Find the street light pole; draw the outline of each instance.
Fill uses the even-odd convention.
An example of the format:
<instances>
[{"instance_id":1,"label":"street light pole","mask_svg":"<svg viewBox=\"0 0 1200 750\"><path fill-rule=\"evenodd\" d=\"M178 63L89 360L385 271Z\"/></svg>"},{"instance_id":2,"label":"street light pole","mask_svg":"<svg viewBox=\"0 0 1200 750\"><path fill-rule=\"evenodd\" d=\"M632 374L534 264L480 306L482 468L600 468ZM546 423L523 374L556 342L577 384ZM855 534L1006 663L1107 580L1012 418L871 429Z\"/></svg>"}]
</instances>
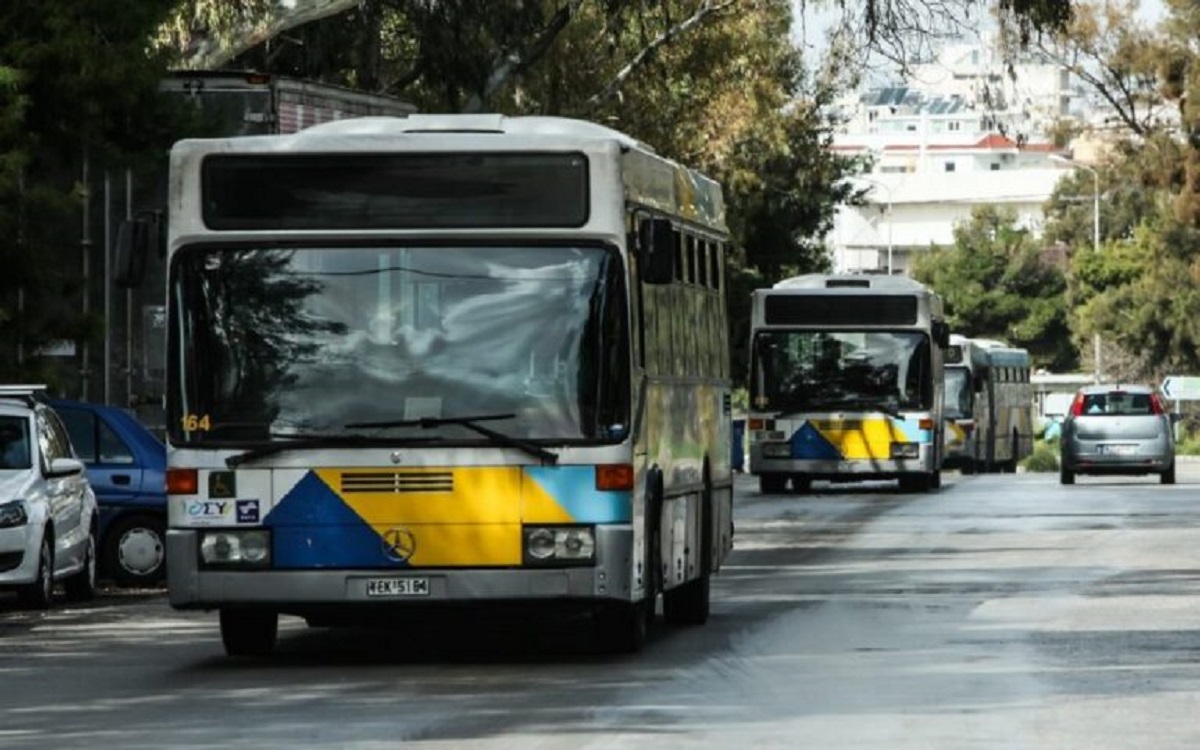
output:
<instances>
[{"instance_id":1,"label":"street light pole","mask_svg":"<svg viewBox=\"0 0 1200 750\"><path fill-rule=\"evenodd\" d=\"M1058 154L1052 154L1050 158L1070 165L1074 168L1090 173L1093 179L1093 247L1094 253L1098 258L1100 251L1100 197L1099 174L1098 169ZM1100 333L1096 331L1093 338L1094 356L1094 381L1098 384L1101 380L1102 364L1101 341Z\"/></svg>"}]
</instances>

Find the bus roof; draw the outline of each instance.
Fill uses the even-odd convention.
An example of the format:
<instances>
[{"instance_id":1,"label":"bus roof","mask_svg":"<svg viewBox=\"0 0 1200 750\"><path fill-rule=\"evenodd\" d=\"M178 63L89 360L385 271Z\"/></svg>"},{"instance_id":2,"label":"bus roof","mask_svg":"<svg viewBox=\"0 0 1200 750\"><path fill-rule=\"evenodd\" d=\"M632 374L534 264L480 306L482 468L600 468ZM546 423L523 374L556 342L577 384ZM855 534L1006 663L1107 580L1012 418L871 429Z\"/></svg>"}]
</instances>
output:
<instances>
[{"instance_id":1,"label":"bus roof","mask_svg":"<svg viewBox=\"0 0 1200 750\"><path fill-rule=\"evenodd\" d=\"M854 290L858 289L882 292L910 293L920 291L929 291L928 287L912 278L904 276L896 276L861 274L806 274L777 281L771 289L786 290L793 289L797 290L834 289Z\"/></svg>"},{"instance_id":2,"label":"bus roof","mask_svg":"<svg viewBox=\"0 0 1200 750\"><path fill-rule=\"evenodd\" d=\"M614 141L627 148L635 148L653 153L650 146L620 131L593 122L561 117L537 116L510 117L498 114L413 114L405 117L380 116L345 119L312 126L297 134L298 138L322 137L344 135L393 135L406 133L485 134L523 135L545 137L564 137L575 140L603 140Z\"/></svg>"},{"instance_id":3,"label":"bus roof","mask_svg":"<svg viewBox=\"0 0 1200 750\"><path fill-rule=\"evenodd\" d=\"M697 171L658 154L646 144L626 134L600 124L563 117L528 116L512 117L496 114L415 114L404 117L374 116L351 118L318 124L292 134L247 136L211 139L187 139L177 142L171 151L176 164L196 163L208 154L288 154L350 152L396 152L581 151L594 154L608 152L621 161L612 171L622 180L626 201L674 215L722 235L727 232L724 196L720 184Z\"/></svg>"}]
</instances>

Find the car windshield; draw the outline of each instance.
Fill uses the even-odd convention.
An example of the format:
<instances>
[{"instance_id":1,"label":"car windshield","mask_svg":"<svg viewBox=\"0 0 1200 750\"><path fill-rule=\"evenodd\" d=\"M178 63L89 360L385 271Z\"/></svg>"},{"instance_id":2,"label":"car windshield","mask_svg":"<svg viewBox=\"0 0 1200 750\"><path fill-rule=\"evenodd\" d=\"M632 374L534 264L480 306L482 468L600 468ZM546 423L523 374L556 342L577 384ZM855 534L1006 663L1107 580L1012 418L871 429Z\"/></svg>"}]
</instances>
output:
<instances>
[{"instance_id":1,"label":"car windshield","mask_svg":"<svg viewBox=\"0 0 1200 750\"><path fill-rule=\"evenodd\" d=\"M171 323L179 332L168 362L179 389L168 395L172 436L176 442L245 445L310 435L377 434L370 428L347 429L346 424L393 420L440 420L436 438L479 442L483 437L453 419L482 414L512 414L499 429L510 439L596 441L622 439L629 423L629 352L624 272L616 250L599 246L377 247L196 247L177 252L170 285L175 299ZM416 424L387 430L387 437L428 439L431 432Z\"/></svg>"},{"instance_id":2,"label":"car windshield","mask_svg":"<svg viewBox=\"0 0 1200 750\"><path fill-rule=\"evenodd\" d=\"M1120 391L1112 391L1105 393L1092 393L1084 394L1081 413L1090 416L1116 416L1149 415L1155 413L1151 397L1149 393L1131 393Z\"/></svg>"},{"instance_id":3,"label":"car windshield","mask_svg":"<svg viewBox=\"0 0 1200 750\"><path fill-rule=\"evenodd\" d=\"M5 415L0 417L0 469L26 469L31 468L31 460L30 439L28 426L30 422L26 417Z\"/></svg>"}]
</instances>

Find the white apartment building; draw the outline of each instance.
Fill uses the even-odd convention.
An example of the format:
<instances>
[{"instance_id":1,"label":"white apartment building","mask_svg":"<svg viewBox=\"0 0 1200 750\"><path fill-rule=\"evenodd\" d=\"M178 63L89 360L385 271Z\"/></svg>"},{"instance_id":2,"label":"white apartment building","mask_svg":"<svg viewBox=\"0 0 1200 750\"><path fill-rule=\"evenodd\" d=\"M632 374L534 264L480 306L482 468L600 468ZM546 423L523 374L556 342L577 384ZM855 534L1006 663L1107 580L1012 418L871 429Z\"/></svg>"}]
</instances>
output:
<instances>
[{"instance_id":1,"label":"white apartment building","mask_svg":"<svg viewBox=\"0 0 1200 750\"><path fill-rule=\"evenodd\" d=\"M1069 166L1050 157L1068 152L1046 141L1046 127L1059 117L1068 116L1074 96L1067 73L1054 66L1031 62L1015 66L1016 79L1007 77L997 57L983 49L962 46L945 49L938 63L918 68L908 85L877 88L842 102L837 111L844 125L834 138L833 148L843 154L870 156L874 161L873 172L858 179L870 190L866 206L840 208L828 241L835 271L906 273L913 255L934 245L952 245L955 226L969 219L974 206L992 204L1013 210L1019 225L1040 233L1043 205Z\"/></svg>"}]
</instances>

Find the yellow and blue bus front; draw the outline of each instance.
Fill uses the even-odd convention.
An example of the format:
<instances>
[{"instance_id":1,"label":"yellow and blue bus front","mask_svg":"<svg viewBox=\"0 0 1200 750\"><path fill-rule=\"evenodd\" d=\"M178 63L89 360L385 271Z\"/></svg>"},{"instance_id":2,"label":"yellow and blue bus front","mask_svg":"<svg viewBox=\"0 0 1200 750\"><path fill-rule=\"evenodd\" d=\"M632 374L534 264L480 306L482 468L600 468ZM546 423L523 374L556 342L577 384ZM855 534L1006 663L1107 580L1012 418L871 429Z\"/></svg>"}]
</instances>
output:
<instances>
[{"instance_id":1,"label":"yellow and blue bus front","mask_svg":"<svg viewBox=\"0 0 1200 750\"><path fill-rule=\"evenodd\" d=\"M470 466L293 468L198 470L190 487L189 471L176 469L172 476L168 565L172 605L191 608L250 603L305 614L330 604L440 603L540 599L630 599L632 587L632 478L628 465L499 465Z\"/></svg>"},{"instance_id":2,"label":"yellow and blue bus front","mask_svg":"<svg viewBox=\"0 0 1200 750\"><path fill-rule=\"evenodd\" d=\"M752 474L806 480L820 479L843 480L887 479L929 474L937 469L938 452L935 445L935 422L928 412L919 412L892 416L880 413L816 412L806 414L762 415L750 417L750 470Z\"/></svg>"}]
</instances>

